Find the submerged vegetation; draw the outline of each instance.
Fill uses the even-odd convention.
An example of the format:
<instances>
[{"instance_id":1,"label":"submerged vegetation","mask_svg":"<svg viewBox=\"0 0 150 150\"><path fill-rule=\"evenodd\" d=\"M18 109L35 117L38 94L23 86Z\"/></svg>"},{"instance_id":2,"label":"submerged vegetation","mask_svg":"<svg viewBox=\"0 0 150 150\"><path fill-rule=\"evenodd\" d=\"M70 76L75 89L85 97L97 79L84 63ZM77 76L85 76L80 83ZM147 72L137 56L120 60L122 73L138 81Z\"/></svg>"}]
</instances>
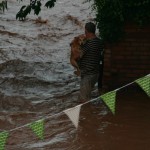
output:
<instances>
[{"instance_id":1,"label":"submerged vegetation","mask_svg":"<svg viewBox=\"0 0 150 150\"><path fill-rule=\"evenodd\" d=\"M28 5L24 5L20 8L19 12L16 14L16 19L19 19L21 21L25 20L26 16L32 12L30 11L34 11L35 16L36 15L40 15L39 14L41 10L41 6L42 6L41 0L29 0L29 4ZM7 0L2 0L0 3L0 11L1 9L4 13L5 9L7 9ZM50 8L54 7L56 0L50 0L46 2L44 6L48 8ZM21 1L23 0L19 0Z\"/></svg>"},{"instance_id":2,"label":"submerged vegetation","mask_svg":"<svg viewBox=\"0 0 150 150\"><path fill-rule=\"evenodd\" d=\"M32 0L34 1L30 0L30 4L26 6L25 5L21 7L21 8L17 14L16 15L16 19L23 20L25 19L28 14L31 14L29 13L33 10L35 15L38 15L40 13L42 4L40 0ZM46 2L45 7L50 8L54 7L54 5L56 1L57 0L50 0Z\"/></svg>"}]
</instances>

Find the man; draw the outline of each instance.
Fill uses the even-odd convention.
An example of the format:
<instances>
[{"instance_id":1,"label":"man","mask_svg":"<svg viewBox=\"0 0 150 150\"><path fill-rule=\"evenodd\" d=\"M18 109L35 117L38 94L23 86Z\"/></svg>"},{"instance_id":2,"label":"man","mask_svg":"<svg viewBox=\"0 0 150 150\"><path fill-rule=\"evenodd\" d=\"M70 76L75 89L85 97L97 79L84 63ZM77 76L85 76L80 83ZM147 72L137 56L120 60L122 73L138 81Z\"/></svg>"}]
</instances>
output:
<instances>
[{"instance_id":1,"label":"man","mask_svg":"<svg viewBox=\"0 0 150 150\"><path fill-rule=\"evenodd\" d=\"M79 99L81 103L85 102L91 99L91 93L94 86L98 80L99 76L99 72L100 62L102 57L103 45L101 40L95 35L96 27L94 23L90 22L89 22L85 24L85 34L87 41L84 45L81 45L82 53L81 60L80 58L80 63L81 77L80 90Z\"/></svg>"}]
</instances>

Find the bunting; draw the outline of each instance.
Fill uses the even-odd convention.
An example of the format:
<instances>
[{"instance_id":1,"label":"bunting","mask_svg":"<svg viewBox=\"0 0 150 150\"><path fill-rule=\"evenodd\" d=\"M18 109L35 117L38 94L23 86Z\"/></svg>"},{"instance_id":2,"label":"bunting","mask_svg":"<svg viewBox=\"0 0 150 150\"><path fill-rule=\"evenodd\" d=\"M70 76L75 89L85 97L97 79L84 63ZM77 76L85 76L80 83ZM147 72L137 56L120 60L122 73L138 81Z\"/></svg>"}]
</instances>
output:
<instances>
[{"instance_id":1,"label":"bunting","mask_svg":"<svg viewBox=\"0 0 150 150\"><path fill-rule=\"evenodd\" d=\"M6 140L8 136L8 132L4 131L0 133L0 150L4 150L5 144L6 144Z\"/></svg>"},{"instance_id":2,"label":"bunting","mask_svg":"<svg viewBox=\"0 0 150 150\"><path fill-rule=\"evenodd\" d=\"M136 83L144 90L146 94L150 97L150 74L146 76L136 80L135 81L128 84L113 91L112 91L100 96L100 97L108 107L113 114L115 114L116 95L116 91L117 91L134 83ZM43 140L44 138L44 119L51 117L55 117L54 116L62 113L59 113L52 116L48 116L44 118L34 122L16 128L11 130L8 132L6 131L0 132L0 150L4 150L5 144L6 144L6 140L9 134L9 132L25 127L26 126L30 127L33 131L39 138ZM79 122L79 118L81 107L81 106L93 100L91 100L79 105L78 105L74 107L63 111L69 118L72 122L77 129L78 127Z\"/></svg>"},{"instance_id":3,"label":"bunting","mask_svg":"<svg viewBox=\"0 0 150 150\"><path fill-rule=\"evenodd\" d=\"M29 126L38 137L42 140L44 139L44 120L39 120L34 122L30 124L29 125Z\"/></svg>"},{"instance_id":4,"label":"bunting","mask_svg":"<svg viewBox=\"0 0 150 150\"><path fill-rule=\"evenodd\" d=\"M144 77L143 77L139 79L138 78L135 82L144 90L146 94L150 97L150 76L146 76Z\"/></svg>"},{"instance_id":5,"label":"bunting","mask_svg":"<svg viewBox=\"0 0 150 150\"><path fill-rule=\"evenodd\" d=\"M105 103L114 115L115 113L115 109L116 95L116 91L111 91L113 92L109 92L99 97L102 98Z\"/></svg>"},{"instance_id":6,"label":"bunting","mask_svg":"<svg viewBox=\"0 0 150 150\"><path fill-rule=\"evenodd\" d=\"M80 111L81 107L81 105L79 105L70 109L65 110L64 112L69 118L72 122L76 128L78 128L79 118Z\"/></svg>"}]
</instances>

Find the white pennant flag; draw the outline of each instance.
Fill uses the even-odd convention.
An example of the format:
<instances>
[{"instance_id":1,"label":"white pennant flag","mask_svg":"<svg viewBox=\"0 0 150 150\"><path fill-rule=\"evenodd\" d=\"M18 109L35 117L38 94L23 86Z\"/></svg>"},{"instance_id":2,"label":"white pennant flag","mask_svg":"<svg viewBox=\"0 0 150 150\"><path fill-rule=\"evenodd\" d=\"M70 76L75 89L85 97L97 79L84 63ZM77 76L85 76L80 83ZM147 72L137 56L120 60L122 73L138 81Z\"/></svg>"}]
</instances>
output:
<instances>
[{"instance_id":1,"label":"white pennant flag","mask_svg":"<svg viewBox=\"0 0 150 150\"><path fill-rule=\"evenodd\" d=\"M79 118L80 111L81 107L81 105L78 105L78 106L65 110L64 111L64 112L69 118L72 122L76 128L78 128Z\"/></svg>"}]
</instances>

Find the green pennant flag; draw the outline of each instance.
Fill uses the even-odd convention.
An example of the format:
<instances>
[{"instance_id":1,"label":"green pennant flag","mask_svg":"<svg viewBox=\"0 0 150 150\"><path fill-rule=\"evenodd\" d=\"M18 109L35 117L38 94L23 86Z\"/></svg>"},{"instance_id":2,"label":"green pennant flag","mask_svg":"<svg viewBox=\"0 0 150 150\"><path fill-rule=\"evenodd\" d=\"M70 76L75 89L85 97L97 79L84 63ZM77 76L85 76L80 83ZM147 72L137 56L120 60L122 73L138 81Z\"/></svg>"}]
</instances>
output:
<instances>
[{"instance_id":1,"label":"green pennant flag","mask_svg":"<svg viewBox=\"0 0 150 150\"><path fill-rule=\"evenodd\" d=\"M109 92L99 97L102 98L105 103L109 108L114 115L115 113L115 109L116 95L116 91L111 91L113 92Z\"/></svg>"},{"instance_id":2,"label":"green pennant flag","mask_svg":"<svg viewBox=\"0 0 150 150\"><path fill-rule=\"evenodd\" d=\"M0 150L4 150L5 144L6 144L6 140L8 136L8 132L4 131L0 133Z\"/></svg>"},{"instance_id":3,"label":"green pennant flag","mask_svg":"<svg viewBox=\"0 0 150 150\"><path fill-rule=\"evenodd\" d=\"M38 137L43 140L44 138L44 120L40 120L36 121L30 124L29 126Z\"/></svg>"},{"instance_id":4,"label":"green pennant flag","mask_svg":"<svg viewBox=\"0 0 150 150\"><path fill-rule=\"evenodd\" d=\"M150 76L146 76L144 77L143 77L139 79L138 79L135 81L146 93L150 98Z\"/></svg>"}]
</instances>

